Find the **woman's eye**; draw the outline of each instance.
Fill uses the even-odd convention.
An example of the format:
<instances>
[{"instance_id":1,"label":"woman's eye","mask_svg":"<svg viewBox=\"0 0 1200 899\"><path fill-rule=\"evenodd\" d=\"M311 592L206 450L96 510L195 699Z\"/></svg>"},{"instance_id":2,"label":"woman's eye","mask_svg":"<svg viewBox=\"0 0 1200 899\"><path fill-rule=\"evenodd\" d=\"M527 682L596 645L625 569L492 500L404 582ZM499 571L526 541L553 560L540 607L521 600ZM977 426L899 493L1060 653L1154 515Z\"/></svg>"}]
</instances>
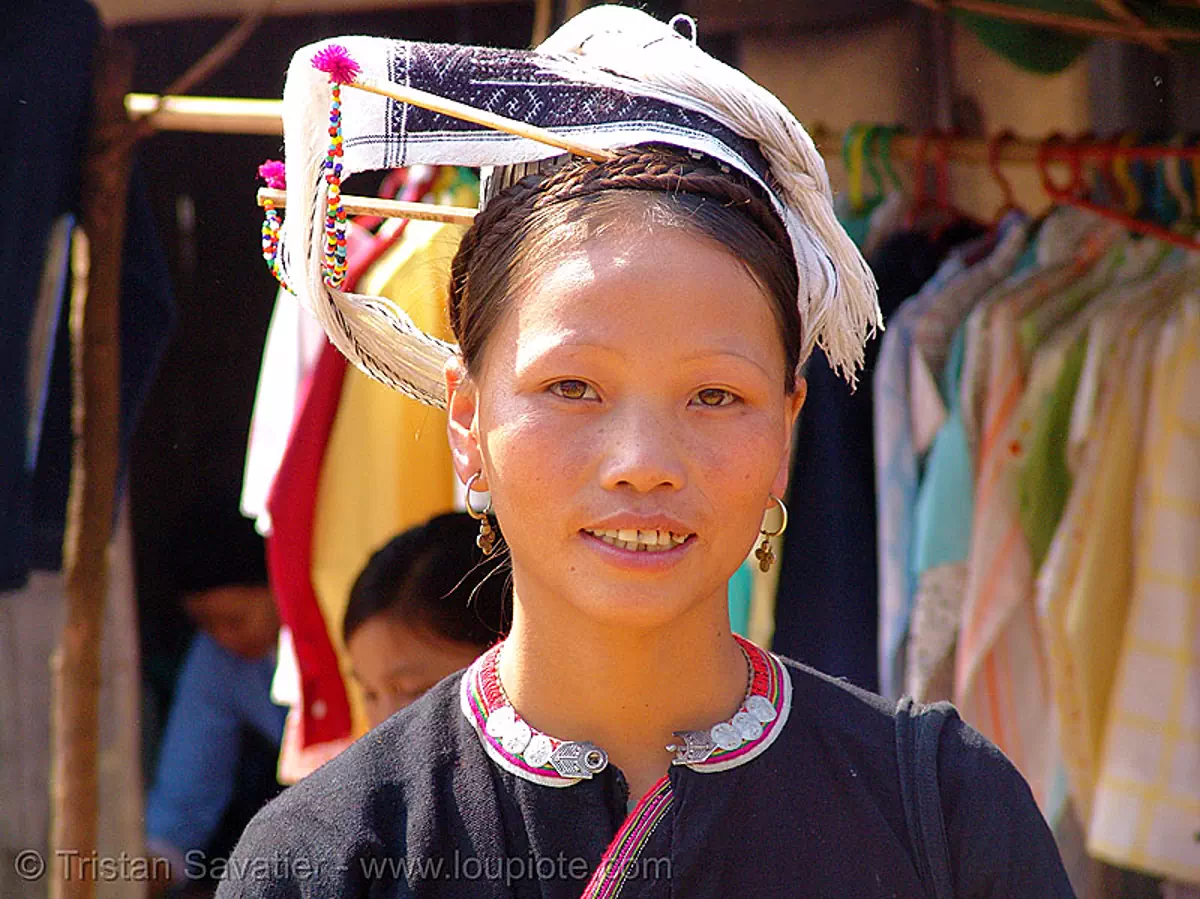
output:
<instances>
[{"instance_id":1,"label":"woman's eye","mask_svg":"<svg viewBox=\"0 0 1200 899\"><path fill-rule=\"evenodd\" d=\"M563 380L550 385L551 392L563 398L571 400L595 399L595 392L587 383L579 380Z\"/></svg>"},{"instance_id":2,"label":"woman's eye","mask_svg":"<svg viewBox=\"0 0 1200 899\"><path fill-rule=\"evenodd\" d=\"M709 388L701 390L697 393L696 398L699 404L708 407L718 407L728 405L734 402L736 398L734 394L727 390L719 388Z\"/></svg>"}]
</instances>

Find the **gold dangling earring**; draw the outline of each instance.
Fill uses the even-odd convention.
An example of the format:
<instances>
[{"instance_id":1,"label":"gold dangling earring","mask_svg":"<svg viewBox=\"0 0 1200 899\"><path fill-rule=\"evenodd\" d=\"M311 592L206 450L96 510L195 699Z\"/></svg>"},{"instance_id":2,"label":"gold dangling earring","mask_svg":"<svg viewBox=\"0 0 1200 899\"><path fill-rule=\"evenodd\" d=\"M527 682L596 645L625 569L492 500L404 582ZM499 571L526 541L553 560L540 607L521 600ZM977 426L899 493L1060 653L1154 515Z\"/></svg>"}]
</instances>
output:
<instances>
[{"instance_id":1,"label":"gold dangling earring","mask_svg":"<svg viewBox=\"0 0 1200 899\"><path fill-rule=\"evenodd\" d=\"M497 535L490 522L488 517L492 510L490 494L487 506L482 512L477 512L471 504L470 497L474 484L481 476L482 472L475 472L468 481L466 485L467 496L466 501L467 510L471 517L481 522L476 544L485 556L490 555L494 549Z\"/></svg>"},{"instance_id":2,"label":"gold dangling earring","mask_svg":"<svg viewBox=\"0 0 1200 899\"><path fill-rule=\"evenodd\" d=\"M755 556L758 560L760 569L764 573L768 572L776 560L776 556L770 542L771 538L781 536L786 529L788 521L788 514L787 509L782 500L770 493L768 497L777 504L781 512L782 520L777 530L769 531L764 527L760 532L763 537L762 544L755 550Z\"/></svg>"}]
</instances>

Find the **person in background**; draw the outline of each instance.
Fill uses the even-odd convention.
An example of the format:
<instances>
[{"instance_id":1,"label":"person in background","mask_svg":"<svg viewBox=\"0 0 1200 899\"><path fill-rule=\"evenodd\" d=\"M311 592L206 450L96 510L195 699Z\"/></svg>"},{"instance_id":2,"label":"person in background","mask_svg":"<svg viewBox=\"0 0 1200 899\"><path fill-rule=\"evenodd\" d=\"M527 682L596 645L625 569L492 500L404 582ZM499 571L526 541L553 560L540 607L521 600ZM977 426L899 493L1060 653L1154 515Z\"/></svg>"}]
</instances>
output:
<instances>
[{"instance_id":1,"label":"person in background","mask_svg":"<svg viewBox=\"0 0 1200 899\"><path fill-rule=\"evenodd\" d=\"M279 790L274 773L287 710L270 701L279 619L267 581L263 542L250 523L239 515L235 504L214 504L189 516L188 534L173 548L172 565L184 607L197 628L179 674L146 805L147 847L150 855L169 860L172 885L188 884L188 895L202 889L206 871L227 852L246 821Z\"/></svg>"},{"instance_id":2,"label":"person in background","mask_svg":"<svg viewBox=\"0 0 1200 899\"><path fill-rule=\"evenodd\" d=\"M343 638L353 665L353 675L362 688L368 717L372 728L412 702L445 677L468 665L508 630L502 577L490 575L495 567L477 565L482 557L474 544L478 526L466 513L447 513L396 536L374 554L355 582L343 621Z\"/></svg>"}]
</instances>

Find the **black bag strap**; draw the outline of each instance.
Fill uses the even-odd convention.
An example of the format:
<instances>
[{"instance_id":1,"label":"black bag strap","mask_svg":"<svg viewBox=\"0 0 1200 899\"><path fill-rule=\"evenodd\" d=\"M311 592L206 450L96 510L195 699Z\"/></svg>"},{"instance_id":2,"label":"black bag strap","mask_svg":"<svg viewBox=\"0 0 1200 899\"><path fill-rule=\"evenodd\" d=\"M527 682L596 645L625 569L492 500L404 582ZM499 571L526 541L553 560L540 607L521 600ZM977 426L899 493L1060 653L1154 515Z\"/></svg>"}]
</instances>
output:
<instances>
[{"instance_id":1,"label":"black bag strap","mask_svg":"<svg viewBox=\"0 0 1200 899\"><path fill-rule=\"evenodd\" d=\"M938 777L938 749L941 731L947 720L959 716L951 704L943 702L925 706L916 705L911 697L904 697L897 705L895 720L900 789L906 823L913 849L918 873L929 899L954 899L955 892L944 823Z\"/></svg>"}]
</instances>

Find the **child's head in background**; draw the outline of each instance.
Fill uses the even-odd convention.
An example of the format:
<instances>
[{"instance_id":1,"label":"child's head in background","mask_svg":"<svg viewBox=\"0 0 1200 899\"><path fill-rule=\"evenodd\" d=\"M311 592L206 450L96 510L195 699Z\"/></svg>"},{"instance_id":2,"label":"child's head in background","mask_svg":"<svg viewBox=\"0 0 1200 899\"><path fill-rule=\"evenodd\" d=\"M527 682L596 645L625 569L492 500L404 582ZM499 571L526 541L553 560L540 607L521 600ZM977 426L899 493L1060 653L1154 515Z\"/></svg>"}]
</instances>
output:
<instances>
[{"instance_id":1,"label":"child's head in background","mask_svg":"<svg viewBox=\"0 0 1200 899\"><path fill-rule=\"evenodd\" d=\"M448 513L399 535L375 553L354 584L343 622L343 638L353 665L354 676L363 689L366 711L372 728L422 695L444 677L465 666L507 631L508 619L504 607L504 575L497 574L483 581L495 564L477 565L483 557L474 544L478 524L465 513Z\"/></svg>"}]
</instances>

